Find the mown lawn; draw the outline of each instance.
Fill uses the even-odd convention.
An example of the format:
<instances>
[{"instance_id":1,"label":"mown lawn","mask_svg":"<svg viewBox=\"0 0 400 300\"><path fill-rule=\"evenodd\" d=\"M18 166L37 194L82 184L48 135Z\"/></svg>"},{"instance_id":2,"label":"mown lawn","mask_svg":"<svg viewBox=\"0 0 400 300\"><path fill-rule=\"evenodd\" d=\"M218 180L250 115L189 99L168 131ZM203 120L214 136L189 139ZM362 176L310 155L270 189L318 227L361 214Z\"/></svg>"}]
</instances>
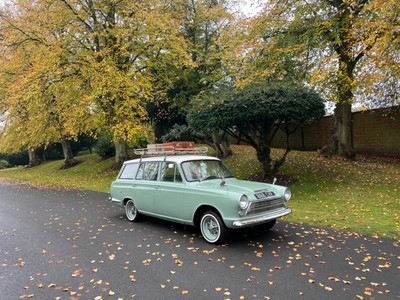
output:
<instances>
[{"instance_id":1,"label":"mown lawn","mask_svg":"<svg viewBox=\"0 0 400 300\"><path fill-rule=\"evenodd\" d=\"M318 226L328 226L338 230L350 231L375 236L400 239L400 160L358 157L356 161L347 161L336 157L327 159L315 152L306 152L292 151L281 171L282 178L289 180L293 195L290 205L294 212L284 219L290 221ZM85 155L77 158L83 162L69 170L59 170L62 161L49 162L33 169L17 168L0 170L0 177L14 178L35 183L36 185L59 186L93 190L107 192L110 184L117 174L117 171L109 171L113 159L103 160L95 155ZM233 146L234 155L224 161L236 176L242 179L253 177L261 170L253 149L246 146ZM281 154L281 150L274 150L273 155Z\"/></svg>"},{"instance_id":2,"label":"mown lawn","mask_svg":"<svg viewBox=\"0 0 400 300\"><path fill-rule=\"evenodd\" d=\"M108 192L111 181L116 177L118 171L114 170L109 170L114 161L111 159L104 160L100 157L96 155L84 155L76 157L81 163L70 169L60 169L63 164L63 160L57 161L50 161L33 168L26 168L22 167L0 170L0 177L12 178L30 182L38 186L44 186L48 187L57 186L98 191Z\"/></svg>"}]
</instances>

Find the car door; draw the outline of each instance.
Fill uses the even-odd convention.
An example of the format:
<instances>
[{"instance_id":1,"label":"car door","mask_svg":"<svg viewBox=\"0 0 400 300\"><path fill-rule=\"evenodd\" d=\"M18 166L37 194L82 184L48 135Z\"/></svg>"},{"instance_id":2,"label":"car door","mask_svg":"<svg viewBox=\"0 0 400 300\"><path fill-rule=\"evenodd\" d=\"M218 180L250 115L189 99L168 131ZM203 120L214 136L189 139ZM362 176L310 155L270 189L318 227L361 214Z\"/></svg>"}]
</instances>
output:
<instances>
[{"instance_id":1,"label":"car door","mask_svg":"<svg viewBox=\"0 0 400 300\"><path fill-rule=\"evenodd\" d=\"M139 166L139 163L125 163L122 168L118 175L117 179L113 182L110 188L110 192L112 197L112 201L122 206L123 200L128 198L132 198L132 190L131 188L134 183L134 179L136 175L137 170Z\"/></svg>"},{"instance_id":2,"label":"car door","mask_svg":"<svg viewBox=\"0 0 400 300\"><path fill-rule=\"evenodd\" d=\"M154 203L154 197L156 188L158 184L157 180L158 176L159 162L142 162L139 166L135 180L132 185L132 192L135 201L140 212L144 212L150 214L155 214Z\"/></svg>"},{"instance_id":3,"label":"car door","mask_svg":"<svg viewBox=\"0 0 400 300\"><path fill-rule=\"evenodd\" d=\"M185 200L186 188L181 175L178 167L176 163L172 162L163 162L161 165L159 184L158 185L155 192L155 210L158 215L168 219L174 220L178 220L182 221L189 215L185 213Z\"/></svg>"}]
</instances>

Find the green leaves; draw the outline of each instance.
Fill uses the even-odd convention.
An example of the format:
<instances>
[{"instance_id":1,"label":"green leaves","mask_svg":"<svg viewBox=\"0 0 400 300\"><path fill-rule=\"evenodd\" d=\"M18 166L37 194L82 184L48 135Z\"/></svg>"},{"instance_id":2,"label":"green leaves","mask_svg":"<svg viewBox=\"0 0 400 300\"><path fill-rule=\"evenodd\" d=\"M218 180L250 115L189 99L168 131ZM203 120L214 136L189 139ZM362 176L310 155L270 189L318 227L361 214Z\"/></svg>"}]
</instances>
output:
<instances>
[{"instance_id":1,"label":"green leaves","mask_svg":"<svg viewBox=\"0 0 400 300\"><path fill-rule=\"evenodd\" d=\"M264 126L266 124L278 124L281 122L291 122L302 123L313 119L322 117L324 113L324 108L322 99L314 92L296 85L291 86L267 84L261 85L250 85L243 89L237 89L233 91L222 92L214 96L206 96L199 100L192 103L194 107L189 115L190 123L196 128L225 129L235 126L246 131Z\"/></svg>"},{"instance_id":2,"label":"green leaves","mask_svg":"<svg viewBox=\"0 0 400 300\"><path fill-rule=\"evenodd\" d=\"M222 130L237 138L241 139L256 149L258 160L262 163L265 176L275 173L283 163L289 150L289 145L287 145L287 151L280 160L273 161L270 156L270 144L277 130L281 129L288 137L300 124L322 117L324 113L323 101L315 92L296 85L285 85L281 83L267 83L263 84L256 84L240 89L221 91L217 94L204 97L192 103L193 107L188 116L189 125L198 130L209 131Z\"/></svg>"}]
</instances>

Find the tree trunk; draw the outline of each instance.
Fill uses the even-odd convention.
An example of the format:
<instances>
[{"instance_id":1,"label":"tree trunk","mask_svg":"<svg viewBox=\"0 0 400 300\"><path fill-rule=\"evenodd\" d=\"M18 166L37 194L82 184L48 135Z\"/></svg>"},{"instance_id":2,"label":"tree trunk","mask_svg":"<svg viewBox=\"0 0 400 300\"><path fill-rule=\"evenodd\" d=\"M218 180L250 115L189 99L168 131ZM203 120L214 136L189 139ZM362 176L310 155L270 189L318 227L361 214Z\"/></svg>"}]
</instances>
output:
<instances>
[{"instance_id":1,"label":"tree trunk","mask_svg":"<svg viewBox=\"0 0 400 300\"><path fill-rule=\"evenodd\" d=\"M34 149L30 148L28 150L29 160L28 168L34 167L42 163L43 159L41 157L40 152L38 149Z\"/></svg>"},{"instance_id":2,"label":"tree trunk","mask_svg":"<svg viewBox=\"0 0 400 300\"><path fill-rule=\"evenodd\" d=\"M220 132L213 132L211 135L213 143L213 148L216 150L218 159L219 158L225 158L231 155L232 155L232 151L228 142L226 138L226 134L225 133L221 134Z\"/></svg>"},{"instance_id":3,"label":"tree trunk","mask_svg":"<svg viewBox=\"0 0 400 300\"><path fill-rule=\"evenodd\" d=\"M361 2L354 6L346 1L328 1L328 3L337 9L337 17L338 35L332 40L335 51L338 55L338 69L337 80L338 98L334 114L335 118L334 126L334 130L332 138L332 148L333 152L349 159L353 159L355 154L352 145L352 122L351 105L353 101L353 93L354 71L358 61L363 57L364 53L360 52L356 57L354 54L354 48L356 48L353 37L353 25L363 5Z\"/></svg>"},{"instance_id":4,"label":"tree trunk","mask_svg":"<svg viewBox=\"0 0 400 300\"><path fill-rule=\"evenodd\" d=\"M62 167L61 165L61 169L67 169L72 167L79 163L78 162L77 160L74 160L74 157L70 141L68 140L62 140L61 143L63 151L64 159L64 163Z\"/></svg>"},{"instance_id":5,"label":"tree trunk","mask_svg":"<svg viewBox=\"0 0 400 300\"><path fill-rule=\"evenodd\" d=\"M272 164L271 155L271 149L268 145L262 144L260 144L256 147L255 147L257 159L261 163L262 167L263 179L265 179L272 173L272 169L271 162Z\"/></svg>"},{"instance_id":6,"label":"tree trunk","mask_svg":"<svg viewBox=\"0 0 400 300\"><path fill-rule=\"evenodd\" d=\"M352 120L351 103L337 103L336 105L334 117L334 129L333 142L336 149L335 149L338 154L349 159L353 159L355 154L352 145Z\"/></svg>"},{"instance_id":7,"label":"tree trunk","mask_svg":"<svg viewBox=\"0 0 400 300\"><path fill-rule=\"evenodd\" d=\"M74 158L71 146L70 141L66 140L62 140L64 141L61 141L62 148L63 150L64 158L67 162L67 160L72 160Z\"/></svg>"},{"instance_id":8,"label":"tree trunk","mask_svg":"<svg viewBox=\"0 0 400 300\"><path fill-rule=\"evenodd\" d=\"M332 138L333 142L332 145L334 146L333 151L338 154L346 158L350 159L354 158L355 154L352 145L352 113L351 111L353 99L353 73L355 65L351 58L344 54L340 56L339 64L338 99L334 112L334 130Z\"/></svg>"},{"instance_id":9,"label":"tree trunk","mask_svg":"<svg viewBox=\"0 0 400 300\"><path fill-rule=\"evenodd\" d=\"M115 165L114 167L118 169L119 168L122 166L123 162L127 160L128 158L128 146L126 142L124 140L120 139L117 141L115 141L115 153L116 151L115 160Z\"/></svg>"}]
</instances>

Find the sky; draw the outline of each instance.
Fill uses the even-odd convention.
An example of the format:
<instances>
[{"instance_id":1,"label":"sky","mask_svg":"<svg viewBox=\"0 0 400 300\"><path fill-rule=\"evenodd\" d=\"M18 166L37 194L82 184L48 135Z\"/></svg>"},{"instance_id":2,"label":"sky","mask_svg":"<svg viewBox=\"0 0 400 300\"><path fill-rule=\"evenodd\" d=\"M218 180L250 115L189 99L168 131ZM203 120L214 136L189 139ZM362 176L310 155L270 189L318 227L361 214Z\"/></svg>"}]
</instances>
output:
<instances>
[{"instance_id":1,"label":"sky","mask_svg":"<svg viewBox=\"0 0 400 300\"><path fill-rule=\"evenodd\" d=\"M240 7L244 14L248 15L249 16L253 16L259 12L260 8L259 9L260 5L263 1L259 0L244 0L240 1Z\"/></svg>"}]
</instances>

